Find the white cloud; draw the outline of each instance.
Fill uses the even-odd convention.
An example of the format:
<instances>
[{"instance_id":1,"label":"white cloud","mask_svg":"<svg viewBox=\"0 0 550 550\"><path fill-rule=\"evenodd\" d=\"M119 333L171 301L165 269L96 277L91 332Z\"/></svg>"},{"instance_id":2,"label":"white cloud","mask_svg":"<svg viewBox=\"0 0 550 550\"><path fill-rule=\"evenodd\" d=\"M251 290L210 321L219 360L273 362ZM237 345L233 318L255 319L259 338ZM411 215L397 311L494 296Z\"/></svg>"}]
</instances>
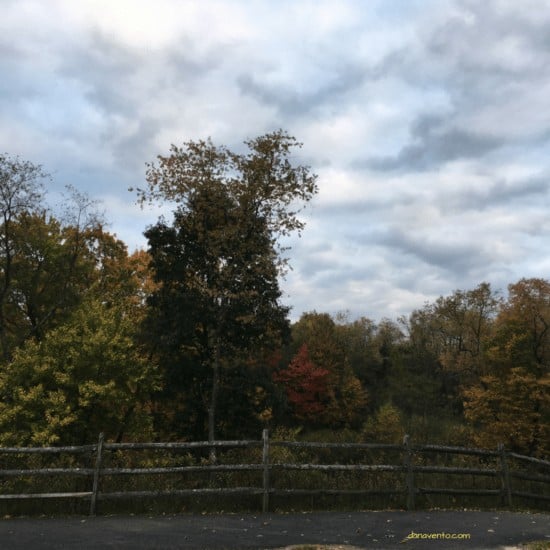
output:
<instances>
[{"instance_id":1,"label":"white cloud","mask_svg":"<svg viewBox=\"0 0 550 550\"><path fill-rule=\"evenodd\" d=\"M280 2L143 0L51 0L5 0L0 25L0 70L5 77L0 84L0 149L42 163L53 175L57 188L69 182L103 200L113 230L132 247L143 245L142 231L159 213L139 211L127 187L143 185L145 163L168 151L170 144L211 136L217 142L240 148L243 140L282 126L305 144L297 158L311 165L319 175L320 192L303 216L309 222L301 240L292 239L291 263L294 267L283 284L296 318L303 310L346 311L378 318L403 314L442 294L488 281L501 288L523 276L548 276L548 220L550 162L547 155L550 126L547 104L550 82L546 69L550 61L550 3L532 0L531 6L511 1L436 0L348 1L284 0Z\"/></svg>"}]
</instances>

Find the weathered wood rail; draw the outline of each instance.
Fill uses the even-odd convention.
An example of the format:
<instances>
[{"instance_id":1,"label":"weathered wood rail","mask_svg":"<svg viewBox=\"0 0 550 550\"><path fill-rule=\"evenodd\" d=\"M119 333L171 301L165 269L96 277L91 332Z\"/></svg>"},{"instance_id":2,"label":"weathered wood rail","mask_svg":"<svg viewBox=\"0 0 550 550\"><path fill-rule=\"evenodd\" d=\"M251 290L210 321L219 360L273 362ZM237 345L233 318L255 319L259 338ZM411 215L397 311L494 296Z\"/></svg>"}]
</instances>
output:
<instances>
[{"instance_id":1,"label":"weathered wood rail","mask_svg":"<svg viewBox=\"0 0 550 550\"><path fill-rule=\"evenodd\" d=\"M258 495L261 499L262 512L268 512L271 496L288 496L345 495L367 497L372 496L401 496L407 509L414 510L419 496L429 499L429 495L494 497L494 504L512 507L516 498L527 499L547 506L550 501L550 461L530 457L507 451L501 445L495 450L436 445L414 445L406 435L402 444L297 442L271 440L265 429L260 440L200 442L144 443L106 443L101 433L96 444L79 446L30 448L24 447L0 447L0 501L34 499L90 499L90 515L96 515L98 500L176 496L185 497L203 495ZM255 456L257 463L206 463L178 466L109 467L103 463L108 454L142 451L165 451L176 452L213 449L257 449ZM218 487L184 487L175 488L136 490L101 490L104 479L120 476L211 474L224 472L258 472L258 483L254 486ZM277 472L302 472L391 474L400 477L387 488L367 488L363 487L343 488L317 487L313 488L281 487L272 482ZM360 463L329 463L285 461L275 456L275 449L286 449L290 452L373 452L392 453L399 458L390 464L370 464L363 455ZM89 490L54 492L4 492L7 478L34 478L34 476L69 476L89 479ZM92 467L66 467L14 468L4 467L4 458L10 455L20 457L26 455L84 455ZM465 476L493 478L490 487L440 487L426 486L425 476L438 474L444 476ZM462 455L476 457L487 467L458 467L424 463L429 455L453 457ZM517 480L539 487L537 492L523 490L518 484ZM493 467L486 466L492 461ZM509 468L512 460L514 468Z\"/></svg>"}]
</instances>

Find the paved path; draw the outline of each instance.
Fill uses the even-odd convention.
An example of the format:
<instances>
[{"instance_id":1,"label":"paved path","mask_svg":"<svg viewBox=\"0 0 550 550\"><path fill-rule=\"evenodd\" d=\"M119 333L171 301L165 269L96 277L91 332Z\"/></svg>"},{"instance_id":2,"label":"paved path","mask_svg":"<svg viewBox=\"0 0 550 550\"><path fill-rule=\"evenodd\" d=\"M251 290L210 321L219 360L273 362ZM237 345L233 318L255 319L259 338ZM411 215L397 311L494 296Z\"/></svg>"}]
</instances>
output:
<instances>
[{"instance_id":1,"label":"paved path","mask_svg":"<svg viewBox=\"0 0 550 550\"><path fill-rule=\"evenodd\" d=\"M202 550L279 548L300 544L323 544L348 545L359 548L470 549L495 549L535 540L550 540L550 514L524 514L505 512L447 511L419 512L370 512L245 515L175 515L155 517L139 516L116 516L89 518L82 517L42 519L24 518L0 520L0 548L4 550L77 549L81 550L109 548L138 550L145 549L198 549ZM471 535L468 540L451 540L443 537L462 534ZM422 536L434 534L434 539L427 539Z\"/></svg>"}]
</instances>

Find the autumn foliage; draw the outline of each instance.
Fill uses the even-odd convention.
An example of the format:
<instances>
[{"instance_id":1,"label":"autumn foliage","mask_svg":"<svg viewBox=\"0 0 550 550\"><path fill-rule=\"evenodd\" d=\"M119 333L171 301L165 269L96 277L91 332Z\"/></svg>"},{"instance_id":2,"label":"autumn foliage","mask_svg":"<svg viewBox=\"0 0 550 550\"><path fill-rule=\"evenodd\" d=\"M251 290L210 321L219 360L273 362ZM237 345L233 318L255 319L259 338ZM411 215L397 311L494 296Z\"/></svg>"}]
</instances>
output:
<instances>
[{"instance_id":1,"label":"autumn foliage","mask_svg":"<svg viewBox=\"0 0 550 550\"><path fill-rule=\"evenodd\" d=\"M288 366L288 367L274 374L274 381L281 384L285 390L288 401L297 419L313 424L319 421L320 417L326 408L329 394L328 382L329 370L318 367L310 360L307 344L303 344Z\"/></svg>"},{"instance_id":2,"label":"autumn foliage","mask_svg":"<svg viewBox=\"0 0 550 550\"><path fill-rule=\"evenodd\" d=\"M289 308L280 302L279 276L288 264L277 245L277 237L304 228L294 211L285 210L296 198L306 201L316 192L315 176L305 167L293 167L287 157L297 142L281 131L248 143L252 156L240 156L206 142L190 142L148 168L149 191L138 192L141 201L164 199L178 204L172 226L160 220L146 232L150 248L129 254L125 244L107 231L86 198L74 192L65 217L57 216L45 204L41 168L0 154L0 445L89 443L102 430L108 439L185 439L257 437L262 427L315 437L344 432L360 440L398 442L407 432L415 441L494 448L500 443L517 452L545 458L550 456L550 281L539 278L522 279L508 286L507 293L495 290L486 282L471 290L456 290L398 320L349 319L345 314L306 312L292 324L288 318Z\"/></svg>"}]
</instances>

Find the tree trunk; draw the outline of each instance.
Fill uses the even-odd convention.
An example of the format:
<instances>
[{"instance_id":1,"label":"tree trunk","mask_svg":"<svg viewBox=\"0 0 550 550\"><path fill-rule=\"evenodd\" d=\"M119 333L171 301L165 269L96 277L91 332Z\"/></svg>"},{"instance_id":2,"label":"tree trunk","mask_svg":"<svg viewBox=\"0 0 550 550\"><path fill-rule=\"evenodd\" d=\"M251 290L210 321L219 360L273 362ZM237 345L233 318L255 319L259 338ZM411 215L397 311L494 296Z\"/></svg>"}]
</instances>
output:
<instances>
[{"instance_id":1,"label":"tree trunk","mask_svg":"<svg viewBox=\"0 0 550 550\"><path fill-rule=\"evenodd\" d=\"M211 330L211 349L213 350L212 359L212 386L210 406L208 410L208 441L211 442L215 441L215 432L216 412L219 389L220 354L220 338L217 330ZM216 451L214 447L210 447L210 461L215 464L216 461Z\"/></svg>"}]
</instances>

